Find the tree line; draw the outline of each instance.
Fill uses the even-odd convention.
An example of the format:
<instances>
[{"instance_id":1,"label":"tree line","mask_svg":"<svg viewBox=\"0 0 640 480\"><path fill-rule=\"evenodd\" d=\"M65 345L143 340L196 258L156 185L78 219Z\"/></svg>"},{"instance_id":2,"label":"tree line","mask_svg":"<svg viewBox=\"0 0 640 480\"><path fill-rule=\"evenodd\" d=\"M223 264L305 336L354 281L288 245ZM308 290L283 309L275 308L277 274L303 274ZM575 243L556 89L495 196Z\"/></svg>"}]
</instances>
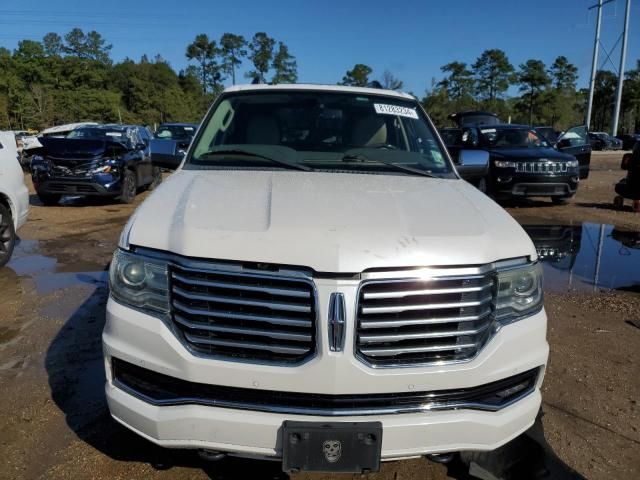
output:
<instances>
[{"instance_id":1,"label":"tree line","mask_svg":"<svg viewBox=\"0 0 640 480\"><path fill-rule=\"evenodd\" d=\"M258 81L264 83L295 83L298 79L296 59L287 45L263 32L257 32L249 39L233 33L225 33L217 40L204 33L197 35L185 49L188 67L176 72L159 54L151 58L144 54L138 61L128 58L116 63L110 57L112 46L96 31L84 32L78 27L61 36L53 32L45 35L41 41L23 39L13 51L0 47L0 129L42 128L53 125L78 121L122 122L150 124L171 121L199 121L209 105L227 84L242 81ZM560 130L582 123L585 115L587 90L577 88L578 70L566 57L560 56L549 66L537 59L529 59L516 68L503 50L490 49L481 53L472 64L453 61L441 67L442 79L434 78L421 101L438 126L447 125L449 115L457 111L472 109L490 110L504 120L534 125L550 125ZM597 71L591 130L607 130L611 121L617 78L611 71ZM623 132L640 131L640 59L634 69L627 72L623 94L620 125ZM371 66L358 63L344 74L339 84L359 86L375 85L390 89L403 89L403 82L387 69L375 78Z\"/></svg>"},{"instance_id":2,"label":"tree line","mask_svg":"<svg viewBox=\"0 0 640 480\"><path fill-rule=\"evenodd\" d=\"M0 46L0 129L41 129L49 126L80 121L116 122L149 124L173 121L198 122L214 98L223 88L223 82L230 81L235 84L243 63L249 63L249 69L245 74L246 78L272 83L295 83L297 79L297 64L287 45L260 31L248 40L240 35L225 32L217 42L204 34L196 35L194 41L185 48L185 55L190 65L177 73L160 54L150 58L145 54L137 61L127 58L115 64L110 55L112 47L97 31L84 32L77 27L62 36L54 32L46 34L41 41L23 39L13 51Z\"/></svg>"},{"instance_id":3,"label":"tree line","mask_svg":"<svg viewBox=\"0 0 640 480\"><path fill-rule=\"evenodd\" d=\"M577 89L578 69L564 56L558 56L548 68L540 59L530 59L516 67L510 62L506 53L499 49L484 50L472 65L455 60L441 67L443 78L433 80L421 101L437 126L449 125L448 115L465 110L487 110L497 114L505 121L510 118L512 122L539 126L546 125L562 130L584 123L588 89ZM609 71L599 70L596 77L591 129L608 131L613 113L613 106L618 76ZM635 69L627 71L623 91L620 124L621 132L640 132L640 59ZM386 70L378 80L372 77L373 69L366 64L357 64L347 72L340 83L344 85L363 86L380 84L383 88L402 89L402 82ZM516 90L519 95L509 96L508 92Z\"/></svg>"}]
</instances>

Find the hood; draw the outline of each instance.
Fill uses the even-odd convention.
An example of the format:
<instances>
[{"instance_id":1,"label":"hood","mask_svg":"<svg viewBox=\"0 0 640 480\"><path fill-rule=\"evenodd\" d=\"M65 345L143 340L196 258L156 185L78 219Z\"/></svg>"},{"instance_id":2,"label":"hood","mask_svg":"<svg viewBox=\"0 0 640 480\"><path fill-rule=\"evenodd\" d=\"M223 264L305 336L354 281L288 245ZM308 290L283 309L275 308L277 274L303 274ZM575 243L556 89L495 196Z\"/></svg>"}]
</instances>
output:
<instances>
[{"instance_id":1,"label":"hood","mask_svg":"<svg viewBox=\"0 0 640 480\"><path fill-rule=\"evenodd\" d=\"M490 149L489 152L492 158L497 159L506 159L514 161L529 161L541 159L546 159L558 161L566 161L576 159L572 156L561 152L553 148L502 148L498 149Z\"/></svg>"},{"instance_id":2,"label":"hood","mask_svg":"<svg viewBox=\"0 0 640 480\"><path fill-rule=\"evenodd\" d=\"M115 149L120 151L126 148L122 144L98 139L85 139L44 137L40 139L45 154L59 158L88 159L100 156Z\"/></svg>"},{"instance_id":3,"label":"hood","mask_svg":"<svg viewBox=\"0 0 640 480\"><path fill-rule=\"evenodd\" d=\"M157 249L191 257L271 263L308 267L317 271L354 273L373 268L483 264L502 259L536 255L532 242L515 220L493 201L462 180L445 180L411 176L345 174L283 171L222 171L180 170L174 174L146 199L132 219L128 238L130 244Z\"/></svg>"}]
</instances>

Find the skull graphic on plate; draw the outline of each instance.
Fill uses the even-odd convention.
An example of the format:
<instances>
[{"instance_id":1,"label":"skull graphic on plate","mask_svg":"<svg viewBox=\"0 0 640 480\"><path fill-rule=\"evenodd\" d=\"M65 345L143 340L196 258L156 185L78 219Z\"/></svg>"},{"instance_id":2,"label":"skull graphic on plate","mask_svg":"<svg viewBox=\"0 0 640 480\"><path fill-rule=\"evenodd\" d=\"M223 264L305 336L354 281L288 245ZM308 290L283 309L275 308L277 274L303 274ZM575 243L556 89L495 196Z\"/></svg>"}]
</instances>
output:
<instances>
[{"instance_id":1,"label":"skull graphic on plate","mask_svg":"<svg viewBox=\"0 0 640 480\"><path fill-rule=\"evenodd\" d=\"M328 440L323 443L323 452L326 459L329 463L335 463L340 459L342 451L342 446L340 441L336 440Z\"/></svg>"}]
</instances>

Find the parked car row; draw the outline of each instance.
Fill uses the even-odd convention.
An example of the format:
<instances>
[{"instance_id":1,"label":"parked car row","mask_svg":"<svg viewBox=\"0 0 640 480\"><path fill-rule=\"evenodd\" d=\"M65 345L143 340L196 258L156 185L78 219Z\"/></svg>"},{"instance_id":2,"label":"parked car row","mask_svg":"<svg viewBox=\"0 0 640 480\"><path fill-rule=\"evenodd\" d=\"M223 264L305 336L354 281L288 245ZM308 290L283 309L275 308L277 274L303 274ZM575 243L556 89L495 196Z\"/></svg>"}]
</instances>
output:
<instances>
[{"instance_id":1,"label":"parked car row","mask_svg":"<svg viewBox=\"0 0 640 480\"><path fill-rule=\"evenodd\" d=\"M560 135L552 137L548 131L543 135L538 129L523 125L503 124L495 123L494 116L489 117L489 123L477 112L466 112L455 115L460 125L456 128L445 128L440 130L441 135L461 174L481 190L497 198L545 196L551 198L554 203L564 203L576 193L580 180L588 177L591 153L586 127L575 127ZM469 150L481 150L489 153L489 163L485 171L480 169L470 172L465 168L465 162L460 153ZM473 117L473 122L461 120L466 117ZM555 138L553 144L548 138Z\"/></svg>"}]
</instances>

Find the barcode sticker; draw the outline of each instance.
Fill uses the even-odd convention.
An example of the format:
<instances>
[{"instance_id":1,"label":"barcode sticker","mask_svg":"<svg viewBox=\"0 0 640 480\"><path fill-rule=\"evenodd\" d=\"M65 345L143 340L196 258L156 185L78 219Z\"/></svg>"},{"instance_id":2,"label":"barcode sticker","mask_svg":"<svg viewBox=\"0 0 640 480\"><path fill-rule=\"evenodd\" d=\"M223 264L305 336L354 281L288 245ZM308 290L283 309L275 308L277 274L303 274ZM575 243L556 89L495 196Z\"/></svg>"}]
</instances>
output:
<instances>
[{"instance_id":1,"label":"barcode sticker","mask_svg":"<svg viewBox=\"0 0 640 480\"><path fill-rule=\"evenodd\" d=\"M375 103L374 106L376 113L381 114L399 116L416 119L418 119L418 115L415 109L395 105L385 104L379 104Z\"/></svg>"}]
</instances>

